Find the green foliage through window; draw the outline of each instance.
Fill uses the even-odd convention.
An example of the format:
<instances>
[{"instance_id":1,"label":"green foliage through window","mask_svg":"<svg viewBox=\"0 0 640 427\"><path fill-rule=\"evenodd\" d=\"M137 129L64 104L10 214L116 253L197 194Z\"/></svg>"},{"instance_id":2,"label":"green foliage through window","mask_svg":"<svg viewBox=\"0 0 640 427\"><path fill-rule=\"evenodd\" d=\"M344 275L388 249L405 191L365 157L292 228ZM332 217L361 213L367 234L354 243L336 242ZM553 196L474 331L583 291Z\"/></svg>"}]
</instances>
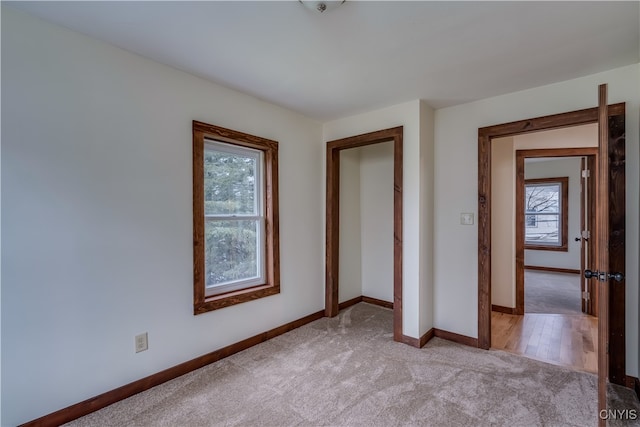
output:
<instances>
[{"instance_id":1,"label":"green foliage through window","mask_svg":"<svg viewBox=\"0 0 640 427\"><path fill-rule=\"evenodd\" d=\"M194 271L193 306L195 315L274 295L280 294L280 279L278 185L278 142L230 129L193 120L193 257Z\"/></svg>"},{"instance_id":2,"label":"green foliage through window","mask_svg":"<svg viewBox=\"0 0 640 427\"><path fill-rule=\"evenodd\" d=\"M250 157L219 151L206 147L204 158L205 206L205 215L222 215L243 214L256 215L256 200L255 196L257 157Z\"/></svg>"},{"instance_id":3,"label":"green foliage through window","mask_svg":"<svg viewBox=\"0 0 640 427\"><path fill-rule=\"evenodd\" d=\"M261 152L247 148L231 146L212 141L205 144L204 157L205 254L205 286L209 289L239 281L244 282L261 278L260 253L262 216L259 189Z\"/></svg>"},{"instance_id":4,"label":"green foliage through window","mask_svg":"<svg viewBox=\"0 0 640 427\"><path fill-rule=\"evenodd\" d=\"M257 221L238 220L236 221L207 221L205 225L206 253L205 263L206 267L206 286L208 287L239 280L245 280L258 277L257 240L258 233L257 226Z\"/></svg>"}]
</instances>

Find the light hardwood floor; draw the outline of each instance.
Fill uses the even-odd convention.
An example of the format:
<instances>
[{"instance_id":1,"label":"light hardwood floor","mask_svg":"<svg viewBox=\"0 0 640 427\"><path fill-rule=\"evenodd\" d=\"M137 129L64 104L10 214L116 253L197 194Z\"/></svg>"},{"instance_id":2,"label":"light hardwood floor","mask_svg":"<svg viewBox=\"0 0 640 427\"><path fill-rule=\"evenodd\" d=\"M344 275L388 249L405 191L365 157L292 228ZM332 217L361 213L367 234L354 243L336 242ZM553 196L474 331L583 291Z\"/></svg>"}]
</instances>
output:
<instances>
[{"instance_id":1,"label":"light hardwood floor","mask_svg":"<svg viewBox=\"0 0 640 427\"><path fill-rule=\"evenodd\" d=\"M583 314L577 315L527 313L521 316L496 312L492 312L492 348L499 349L554 364L566 366L579 370L593 373L597 373L597 318Z\"/></svg>"}]
</instances>

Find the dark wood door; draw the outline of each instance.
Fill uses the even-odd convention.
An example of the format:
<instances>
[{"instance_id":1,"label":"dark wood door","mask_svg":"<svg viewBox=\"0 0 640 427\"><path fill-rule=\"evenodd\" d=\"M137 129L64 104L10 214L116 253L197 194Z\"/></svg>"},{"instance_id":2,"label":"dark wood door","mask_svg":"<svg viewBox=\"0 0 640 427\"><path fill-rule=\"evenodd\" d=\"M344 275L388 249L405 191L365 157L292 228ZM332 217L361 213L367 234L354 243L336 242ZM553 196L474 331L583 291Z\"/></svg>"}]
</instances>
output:
<instances>
[{"instance_id":1,"label":"dark wood door","mask_svg":"<svg viewBox=\"0 0 640 427\"><path fill-rule=\"evenodd\" d=\"M595 275L590 278L598 281L599 304L598 331L598 409L600 415L607 407L608 354L609 316L609 285L607 275L609 264L609 253L608 249L609 239L609 200L608 193L609 187L608 130L607 84L599 86L598 123L598 142L599 146L597 202L596 213L596 240L597 254ZM599 426L606 427L606 417L600 417Z\"/></svg>"},{"instance_id":2,"label":"dark wood door","mask_svg":"<svg viewBox=\"0 0 640 427\"><path fill-rule=\"evenodd\" d=\"M610 274L622 273L621 280L609 280L608 303L609 310L608 315L608 337L609 341L608 368L609 381L616 384L624 385L626 380L625 363L625 314L626 310L625 303L626 286L624 278L625 270L625 213L626 209L625 198L625 116L624 108L621 112L614 114L609 111L606 136L608 157L607 161L608 171L608 239L608 267L606 271Z\"/></svg>"},{"instance_id":3,"label":"dark wood door","mask_svg":"<svg viewBox=\"0 0 640 427\"><path fill-rule=\"evenodd\" d=\"M587 254L587 245L588 239L586 235L588 221L586 217L588 210L587 208L588 204L588 184L587 182L588 176L587 157L582 157L581 162L581 179L580 204L580 236L575 238L576 241L580 241L580 272L581 276L580 280L581 300L581 308L583 313L589 314L589 301L590 297L589 293L588 282L584 276L584 271L588 262L586 258Z\"/></svg>"},{"instance_id":4,"label":"dark wood door","mask_svg":"<svg viewBox=\"0 0 640 427\"><path fill-rule=\"evenodd\" d=\"M599 90L598 123L599 145L598 171L596 203L596 265L597 277L592 279L598 287L598 401L599 411L607 409L607 382L625 384L625 338L624 334L625 292L624 272L625 266L625 138L624 109L618 115L609 115L607 104L607 85L600 85ZM607 421L600 419L600 425L605 426Z\"/></svg>"}]
</instances>

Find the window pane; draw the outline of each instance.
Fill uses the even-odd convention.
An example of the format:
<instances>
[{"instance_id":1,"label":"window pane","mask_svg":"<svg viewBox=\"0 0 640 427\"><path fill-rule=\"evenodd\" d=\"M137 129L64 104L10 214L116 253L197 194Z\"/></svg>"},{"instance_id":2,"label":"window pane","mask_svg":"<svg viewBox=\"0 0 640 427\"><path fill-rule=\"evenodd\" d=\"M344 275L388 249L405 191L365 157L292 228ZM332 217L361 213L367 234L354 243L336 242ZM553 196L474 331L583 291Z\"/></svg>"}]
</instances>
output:
<instances>
[{"instance_id":1,"label":"window pane","mask_svg":"<svg viewBox=\"0 0 640 427\"><path fill-rule=\"evenodd\" d=\"M204 152L204 191L205 215L231 215L236 214L257 215L256 186L258 156L247 156L215 150L207 147Z\"/></svg>"},{"instance_id":2,"label":"window pane","mask_svg":"<svg viewBox=\"0 0 640 427\"><path fill-rule=\"evenodd\" d=\"M525 241L530 244L547 245L556 245L560 244L560 237L559 233L560 219L561 183L541 183L539 184L529 184L525 186Z\"/></svg>"},{"instance_id":3,"label":"window pane","mask_svg":"<svg viewBox=\"0 0 640 427\"><path fill-rule=\"evenodd\" d=\"M526 214L533 213L560 213L560 184L525 185L525 210Z\"/></svg>"},{"instance_id":4,"label":"window pane","mask_svg":"<svg viewBox=\"0 0 640 427\"><path fill-rule=\"evenodd\" d=\"M525 239L527 243L536 244L560 244L559 233L559 214L553 214L551 215L527 215L527 225L525 229ZM529 225L529 217L533 217L535 221L530 222L535 225Z\"/></svg>"},{"instance_id":5,"label":"window pane","mask_svg":"<svg viewBox=\"0 0 640 427\"><path fill-rule=\"evenodd\" d=\"M259 227L259 220L228 220L220 221L210 220L205 222L206 253L205 264L205 287L212 287L234 281L240 281L254 279L260 277L258 257Z\"/></svg>"}]
</instances>

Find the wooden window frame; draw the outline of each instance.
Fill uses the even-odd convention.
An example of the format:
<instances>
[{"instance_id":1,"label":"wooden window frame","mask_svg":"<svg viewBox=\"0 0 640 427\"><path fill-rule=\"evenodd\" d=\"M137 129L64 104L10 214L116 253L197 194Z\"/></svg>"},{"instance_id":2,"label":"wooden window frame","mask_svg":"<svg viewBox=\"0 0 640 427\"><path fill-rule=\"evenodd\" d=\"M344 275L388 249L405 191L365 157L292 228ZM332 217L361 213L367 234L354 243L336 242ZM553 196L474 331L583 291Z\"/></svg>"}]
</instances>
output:
<instances>
[{"instance_id":1,"label":"wooden window frame","mask_svg":"<svg viewBox=\"0 0 640 427\"><path fill-rule=\"evenodd\" d=\"M193 234L194 296L194 315L203 313L280 293L279 227L278 204L278 142L252 135L193 120ZM205 224L204 201L204 149L205 139L258 150L263 153L263 169L264 185L262 195L265 213L265 245L264 251L265 282L251 287L210 296L205 296Z\"/></svg>"},{"instance_id":2,"label":"wooden window frame","mask_svg":"<svg viewBox=\"0 0 640 427\"><path fill-rule=\"evenodd\" d=\"M553 177L551 178L529 179L524 180L523 187L523 195L526 194L525 189L527 185L534 184L560 184L561 188L560 201L560 210L559 215L561 224L560 225L560 245L550 245L541 245L527 244L525 232L525 250L533 250L556 251L568 252L568 212L569 208L568 201L568 177ZM526 213L523 208L523 219L522 224L526 226ZM521 199L517 202L520 203Z\"/></svg>"}]
</instances>

